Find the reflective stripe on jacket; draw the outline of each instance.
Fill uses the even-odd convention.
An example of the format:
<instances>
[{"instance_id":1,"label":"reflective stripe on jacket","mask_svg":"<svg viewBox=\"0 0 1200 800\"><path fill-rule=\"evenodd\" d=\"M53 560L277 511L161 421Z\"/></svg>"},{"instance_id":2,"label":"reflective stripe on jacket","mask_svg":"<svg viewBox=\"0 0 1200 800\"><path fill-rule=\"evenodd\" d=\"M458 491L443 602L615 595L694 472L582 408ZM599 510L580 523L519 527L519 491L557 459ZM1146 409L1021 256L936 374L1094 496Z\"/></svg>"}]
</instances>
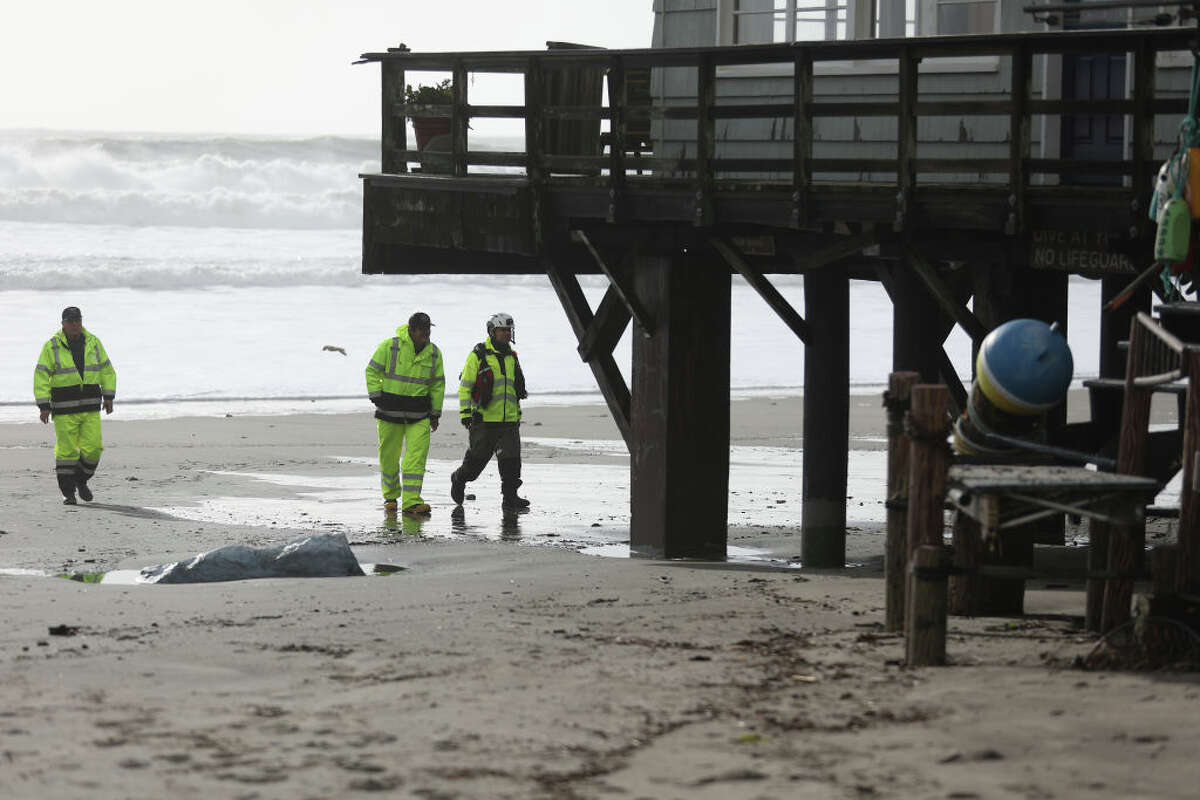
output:
<instances>
[{"instance_id":1,"label":"reflective stripe on jacket","mask_svg":"<svg viewBox=\"0 0 1200 800\"><path fill-rule=\"evenodd\" d=\"M521 412L516 385L516 350L503 356L497 351L489 337L483 344L486 351L486 360L493 367L494 387L491 402L481 409L476 407L471 397L480 363L474 349L468 356L460 376L459 397L460 415L465 417L477 412L481 413L484 422L514 422L520 420Z\"/></svg>"},{"instance_id":2,"label":"reflective stripe on jacket","mask_svg":"<svg viewBox=\"0 0 1200 800\"><path fill-rule=\"evenodd\" d=\"M431 341L418 354L408 332L408 325L402 325L397 330L395 336L380 343L365 370L368 395L376 407L375 418L393 422L411 422L431 417L440 418L445 388L443 360L439 350Z\"/></svg>"},{"instance_id":3,"label":"reflective stripe on jacket","mask_svg":"<svg viewBox=\"0 0 1200 800\"><path fill-rule=\"evenodd\" d=\"M102 405L102 398L115 398L116 372L100 340L83 328L84 344L84 363L82 371L77 366L65 333L61 329L44 345L35 368L33 385L35 401L40 408L51 410L55 415L99 411Z\"/></svg>"}]
</instances>

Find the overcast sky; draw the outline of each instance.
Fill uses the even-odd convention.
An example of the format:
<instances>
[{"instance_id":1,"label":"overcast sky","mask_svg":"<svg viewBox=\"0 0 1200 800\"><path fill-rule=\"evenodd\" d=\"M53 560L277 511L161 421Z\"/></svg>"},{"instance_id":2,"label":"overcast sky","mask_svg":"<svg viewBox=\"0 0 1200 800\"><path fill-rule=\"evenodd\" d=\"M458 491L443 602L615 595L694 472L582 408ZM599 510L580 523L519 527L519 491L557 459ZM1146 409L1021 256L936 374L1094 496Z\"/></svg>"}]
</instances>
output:
<instances>
[{"instance_id":1,"label":"overcast sky","mask_svg":"<svg viewBox=\"0 0 1200 800\"><path fill-rule=\"evenodd\" d=\"M67 130L377 135L379 123L379 66L350 64L362 52L381 51L402 41L415 51L542 49L547 40L573 41L609 47L649 47L653 0L242 0L206 0L203 4L173 0L3 0L0 36L0 128L46 128Z\"/></svg>"}]
</instances>

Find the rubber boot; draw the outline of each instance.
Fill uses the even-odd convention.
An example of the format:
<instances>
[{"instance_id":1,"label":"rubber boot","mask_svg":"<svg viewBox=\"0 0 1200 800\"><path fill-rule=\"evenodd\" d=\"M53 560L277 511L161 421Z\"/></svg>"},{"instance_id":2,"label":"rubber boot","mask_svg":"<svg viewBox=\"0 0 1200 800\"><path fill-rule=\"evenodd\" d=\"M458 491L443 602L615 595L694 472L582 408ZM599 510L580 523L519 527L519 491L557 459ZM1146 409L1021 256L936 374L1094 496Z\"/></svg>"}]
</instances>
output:
<instances>
[{"instance_id":1,"label":"rubber boot","mask_svg":"<svg viewBox=\"0 0 1200 800\"><path fill-rule=\"evenodd\" d=\"M81 470L77 470L75 477L75 487L78 494L79 498L90 503L93 499L93 493L87 485L89 476Z\"/></svg>"},{"instance_id":2,"label":"rubber boot","mask_svg":"<svg viewBox=\"0 0 1200 800\"><path fill-rule=\"evenodd\" d=\"M58 474L57 477L58 484L63 495L65 505L76 505L77 503L75 496L76 483L73 475Z\"/></svg>"},{"instance_id":3,"label":"rubber boot","mask_svg":"<svg viewBox=\"0 0 1200 800\"><path fill-rule=\"evenodd\" d=\"M513 459L503 459L498 461L498 469L500 473L502 494L502 508L508 510L521 510L528 509L531 504L529 500L519 497L516 492L523 482L520 478L521 468L521 459Z\"/></svg>"},{"instance_id":4,"label":"rubber boot","mask_svg":"<svg viewBox=\"0 0 1200 800\"><path fill-rule=\"evenodd\" d=\"M486 466L487 460L473 459L468 452L459 468L454 471L451 476L451 499L460 507L465 499L465 487L467 483L476 479Z\"/></svg>"},{"instance_id":5,"label":"rubber boot","mask_svg":"<svg viewBox=\"0 0 1200 800\"><path fill-rule=\"evenodd\" d=\"M450 495L456 506L461 506L465 498L465 493L466 481L460 478L461 469L454 471L451 476L451 482Z\"/></svg>"}]
</instances>

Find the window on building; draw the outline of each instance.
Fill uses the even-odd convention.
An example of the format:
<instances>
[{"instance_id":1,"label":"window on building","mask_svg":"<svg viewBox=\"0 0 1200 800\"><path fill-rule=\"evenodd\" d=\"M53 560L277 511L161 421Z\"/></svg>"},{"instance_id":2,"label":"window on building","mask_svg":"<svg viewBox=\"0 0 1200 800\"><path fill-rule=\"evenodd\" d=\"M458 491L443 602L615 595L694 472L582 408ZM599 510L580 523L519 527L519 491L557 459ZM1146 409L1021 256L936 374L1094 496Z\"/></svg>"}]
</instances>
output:
<instances>
[{"instance_id":1,"label":"window on building","mask_svg":"<svg viewBox=\"0 0 1200 800\"><path fill-rule=\"evenodd\" d=\"M732 44L741 44L846 39L848 3L855 0L731 0Z\"/></svg>"},{"instance_id":2,"label":"window on building","mask_svg":"<svg viewBox=\"0 0 1200 800\"><path fill-rule=\"evenodd\" d=\"M922 0L920 12L920 31L926 35L948 35L987 34L999 32L998 18L1000 7L998 0Z\"/></svg>"}]
</instances>

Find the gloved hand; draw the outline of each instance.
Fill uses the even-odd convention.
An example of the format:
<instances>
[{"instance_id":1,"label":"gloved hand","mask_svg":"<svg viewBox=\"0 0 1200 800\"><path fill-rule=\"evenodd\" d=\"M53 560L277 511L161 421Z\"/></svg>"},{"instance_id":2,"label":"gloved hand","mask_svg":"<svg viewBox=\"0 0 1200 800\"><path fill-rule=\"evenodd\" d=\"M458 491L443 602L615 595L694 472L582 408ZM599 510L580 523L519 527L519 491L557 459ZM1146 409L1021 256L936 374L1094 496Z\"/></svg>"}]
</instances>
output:
<instances>
[{"instance_id":1,"label":"gloved hand","mask_svg":"<svg viewBox=\"0 0 1200 800\"><path fill-rule=\"evenodd\" d=\"M469 416L461 416L461 422L463 427L469 430L472 424L472 418Z\"/></svg>"}]
</instances>

